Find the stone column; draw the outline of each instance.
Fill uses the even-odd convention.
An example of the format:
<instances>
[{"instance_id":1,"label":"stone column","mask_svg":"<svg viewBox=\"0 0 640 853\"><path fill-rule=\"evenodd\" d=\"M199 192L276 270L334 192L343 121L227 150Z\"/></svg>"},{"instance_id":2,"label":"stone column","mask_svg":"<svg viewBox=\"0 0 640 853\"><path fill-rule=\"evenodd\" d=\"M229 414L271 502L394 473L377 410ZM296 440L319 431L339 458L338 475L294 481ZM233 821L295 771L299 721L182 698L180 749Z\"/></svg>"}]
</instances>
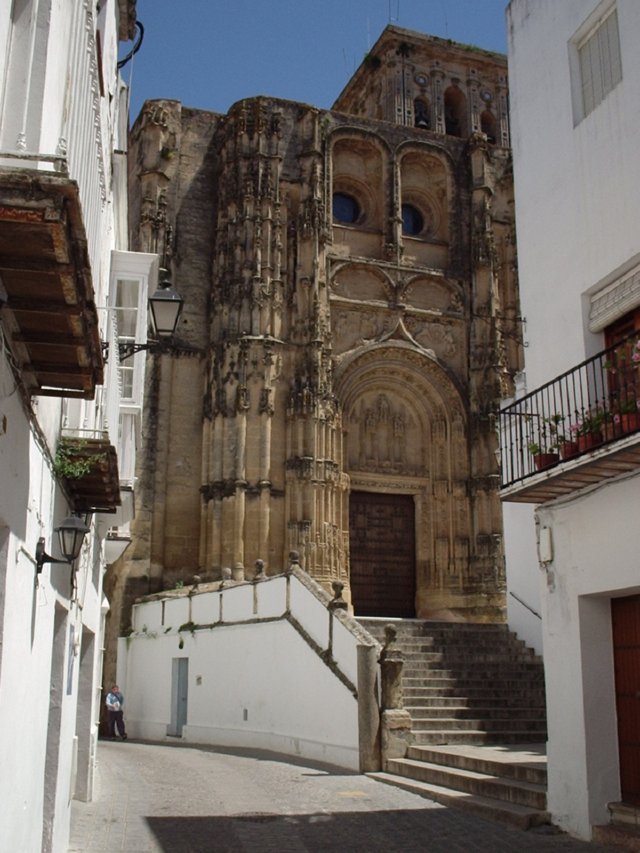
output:
<instances>
[{"instance_id":1,"label":"stone column","mask_svg":"<svg viewBox=\"0 0 640 853\"><path fill-rule=\"evenodd\" d=\"M404 757L412 740L411 730L412 722L409 712L404 709L401 680L404 661L404 656L396 642L397 628L391 624L385 627L385 644L380 656L382 699L382 723L381 727L382 743L382 758L383 768L387 759Z\"/></svg>"}]
</instances>

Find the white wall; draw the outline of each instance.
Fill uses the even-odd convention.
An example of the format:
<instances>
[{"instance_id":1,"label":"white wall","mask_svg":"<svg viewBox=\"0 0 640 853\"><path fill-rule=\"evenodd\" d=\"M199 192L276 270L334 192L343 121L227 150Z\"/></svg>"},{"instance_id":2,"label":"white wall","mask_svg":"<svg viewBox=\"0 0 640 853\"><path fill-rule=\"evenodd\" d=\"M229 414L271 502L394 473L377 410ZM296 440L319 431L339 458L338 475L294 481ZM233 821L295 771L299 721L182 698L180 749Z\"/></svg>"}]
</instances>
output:
<instances>
[{"instance_id":1,"label":"white wall","mask_svg":"<svg viewBox=\"0 0 640 853\"><path fill-rule=\"evenodd\" d=\"M527 337L526 364L527 390L532 391L605 347L603 336L588 331L589 298L615 275L637 263L640 241L637 225L640 218L640 160L636 153L640 127L640 56L636 48L640 30L640 4L635 0L616 0L622 59L622 81L581 121L574 125L570 64L577 34L593 13L601 14L612 7L612 0L511 0L508 12L510 90L520 290ZM549 729L548 806L555 822L572 833L590 839L592 825L609 821L606 803L620 798L610 599L640 591L638 521L640 473L574 492L572 496L537 508L539 524L550 529L554 555L541 574L543 633ZM505 517L509 572L518 556L533 548L527 508L506 506Z\"/></svg>"},{"instance_id":2,"label":"white wall","mask_svg":"<svg viewBox=\"0 0 640 853\"><path fill-rule=\"evenodd\" d=\"M69 402L41 396L24 403L17 388L4 338L0 335L0 530L6 545L0 551L0 805L1 848L30 853L67 851L71 798L73 794L76 736L82 744L83 791L90 793L97 732L100 636L104 554L95 523L77 565L77 593L71 601L68 565L46 564L35 585L35 549L39 536L44 536L48 554L58 555L54 529L70 511L52 473L52 461L61 428L94 430L102 425L101 392L94 401ZM95 52L88 50L87 14L92 16L96 5L88 0L25 0L17 28L13 28L12 9L19 4L0 3L0 148L15 151L27 104L26 153L55 154L61 135L67 139L71 177L79 182L92 265L92 280L97 306L107 306L110 256L116 240L115 218L126 219L109 197L111 149L117 122L116 104L125 100L100 98ZM108 91L115 91L115 74L117 0L108 0L104 12L103 70ZM86 142L93 152L102 145L105 197L98 190L98 158L77 151ZM82 696L78 692L82 637L94 644L84 666ZM78 121L76 113L82 97L99 121ZM2 165L51 169L51 163L6 159ZM31 39L30 8L39 9L37 38ZM79 54L88 65L82 68L74 61ZM32 77L25 73L32 59ZM70 644L70 627L77 642ZM127 205L125 196L114 203Z\"/></svg>"},{"instance_id":3,"label":"white wall","mask_svg":"<svg viewBox=\"0 0 640 853\"><path fill-rule=\"evenodd\" d=\"M640 251L637 222L640 217L640 159L637 155L640 114L635 106L640 100L640 56L637 50L637 36L640 31L640 4L635 0L617 0L624 79L595 110L574 128L569 67L569 41L599 0L513 0L509 8L509 76L521 301L529 346L526 353L527 384L530 391L603 348L602 337L586 331L584 294Z\"/></svg>"},{"instance_id":4,"label":"white wall","mask_svg":"<svg viewBox=\"0 0 640 853\"><path fill-rule=\"evenodd\" d=\"M534 516L534 508L526 504L503 502L504 545L506 562L507 588L507 621L510 629L539 655L543 655L543 638L541 612L541 574L537 558Z\"/></svg>"},{"instance_id":5,"label":"white wall","mask_svg":"<svg viewBox=\"0 0 640 853\"><path fill-rule=\"evenodd\" d=\"M134 634L119 643L118 677L125 692L126 720L129 734L149 739L166 739L171 716L172 659L183 656L189 659L187 724L182 733L184 741L271 749L358 770L358 701L344 680L339 680L319 653L331 647L333 664L353 686L357 685L357 647L363 643L360 630L345 613L331 615L319 594L292 574L232 586L226 589L138 604L133 609ZM188 621L207 627L177 630ZM303 628L306 640L288 619L289 615Z\"/></svg>"},{"instance_id":6,"label":"white wall","mask_svg":"<svg viewBox=\"0 0 640 853\"><path fill-rule=\"evenodd\" d=\"M547 593L544 600L545 648L549 734L549 801L553 816L563 828L589 838L591 825L609 821L606 803L620 799L614 676L611 640L610 600L612 596L630 595L640 593L638 510L640 506L640 473L537 510L540 524L551 529L554 557L545 570Z\"/></svg>"}]
</instances>

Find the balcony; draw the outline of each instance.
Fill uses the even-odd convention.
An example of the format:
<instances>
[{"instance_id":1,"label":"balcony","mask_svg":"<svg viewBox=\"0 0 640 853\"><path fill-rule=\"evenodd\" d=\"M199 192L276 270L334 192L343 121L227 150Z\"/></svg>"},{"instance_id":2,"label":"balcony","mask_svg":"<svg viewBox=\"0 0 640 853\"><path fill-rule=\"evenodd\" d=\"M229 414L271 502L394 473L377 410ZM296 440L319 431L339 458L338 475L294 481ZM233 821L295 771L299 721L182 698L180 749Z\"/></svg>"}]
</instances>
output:
<instances>
[{"instance_id":1,"label":"balcony","mask_svg":"<svg viewBox=\"0 0 640 853\"><path fill-rule=\"evenodd\" d=\"M59 439L54 466L55 473L74 511L83 513L90 512L115 513L121 502L117 452L106 434L88 437L79 434L71 436L63 436Z\"/></svg>"},{"instance_id":2,"label":"balcony","mask_svg":"<svg viewBox=\"0 0 640 853\"><path fill-rule=\"evenodd\" d=\"M93 398L96 385L103 383L103 364L85 229L77 184L65 175L63 159L37 157L52 160L61 171L43 171L28 167L34 156L24 155L20 168L0 166L0 315L17 369L28 392L35 395Z\"/></svg>"},{"instance_id":3,"label":"balcony","mask_svg":"<svg viewBox=\"0 0 640 853\"><path fill-rule=\"evenodd\" d=\"M640 468L640 335L636 332L520 399L500 412L501 499L509 501L540 504Z\"/></svg>"}]
</instances>

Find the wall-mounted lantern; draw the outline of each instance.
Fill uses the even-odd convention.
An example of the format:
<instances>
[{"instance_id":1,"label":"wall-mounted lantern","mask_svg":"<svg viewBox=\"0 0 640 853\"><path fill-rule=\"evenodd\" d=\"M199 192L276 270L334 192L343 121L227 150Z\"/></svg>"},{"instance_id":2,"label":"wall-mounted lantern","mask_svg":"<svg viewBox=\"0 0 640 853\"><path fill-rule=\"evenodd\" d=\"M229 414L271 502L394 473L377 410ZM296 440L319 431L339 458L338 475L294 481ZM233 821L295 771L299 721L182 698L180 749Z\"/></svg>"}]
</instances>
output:
<instances>
[{"instance_id":1,"label":"wall-mounted lantern","mask_svg":"<svg viewBox=\"0 0 640 853\"><path fill-rule=\"evenodd\" d=\"M45 563L60 563L73 564L78 557L80 553L84 539L90 529L83 518L76 515L72 515L65 518L55 530L58 535L60 548L64 559L57 559L48 555L45 550L45 541L43 537L39 538L36 547L35 557L37 574L41 573Z\"/></svg>"}]
</instances>

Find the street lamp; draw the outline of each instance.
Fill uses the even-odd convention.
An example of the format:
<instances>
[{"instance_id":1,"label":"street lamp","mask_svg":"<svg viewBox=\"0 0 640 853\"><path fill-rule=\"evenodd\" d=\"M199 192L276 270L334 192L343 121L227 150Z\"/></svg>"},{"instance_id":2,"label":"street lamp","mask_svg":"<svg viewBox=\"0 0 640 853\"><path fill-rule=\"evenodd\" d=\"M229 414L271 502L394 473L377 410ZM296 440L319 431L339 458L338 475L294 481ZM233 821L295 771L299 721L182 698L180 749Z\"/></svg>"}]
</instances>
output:
<instances>
[{"instance_id":1,"label":"street lamp","mask_svg":"<svg viewBox=\"0 0 640 853\"><path fill-rule=\"evenodd\" d=\"M161 340L171 338L174 334L183 308L184 300L171 286L170 274L167 269L161 268L159 272L159 281L158 288L148 301L151 314L153 329L156 337Z\"/></svg>"},{"instance_id":2,"label":"street lamp","mask_svg":"<svg viewBox=\"0 0 640 853\"><path fill-rule=\"evenodd\" d=\"M72 564L79 556L85 536L89 532L89 528L81 517L72 514L64 519L55 531L58 535L60 548L64 559L56 559L47 554L45 550L45 537L39 537L36 547L35 557L37 574L41 573L45 563L61 563Z\"/></svg>"},{"instance_id":3,"label":"street lamp","mask_svg":"<svg viewBox=\"0 0 640 853\"><path fill-rule=\"evenodd\" d=\"M184 299L172 288L170 274L166 268L160 268L159 273L158 289L147 299L151 317L154 339L145 343L127 342L123 341L118 343L119 360L122 361L141 351L160 352L173 337L183 308ZM109 342L102 342L104 362L108 360Z\"/></svg>"}]
</instances>

